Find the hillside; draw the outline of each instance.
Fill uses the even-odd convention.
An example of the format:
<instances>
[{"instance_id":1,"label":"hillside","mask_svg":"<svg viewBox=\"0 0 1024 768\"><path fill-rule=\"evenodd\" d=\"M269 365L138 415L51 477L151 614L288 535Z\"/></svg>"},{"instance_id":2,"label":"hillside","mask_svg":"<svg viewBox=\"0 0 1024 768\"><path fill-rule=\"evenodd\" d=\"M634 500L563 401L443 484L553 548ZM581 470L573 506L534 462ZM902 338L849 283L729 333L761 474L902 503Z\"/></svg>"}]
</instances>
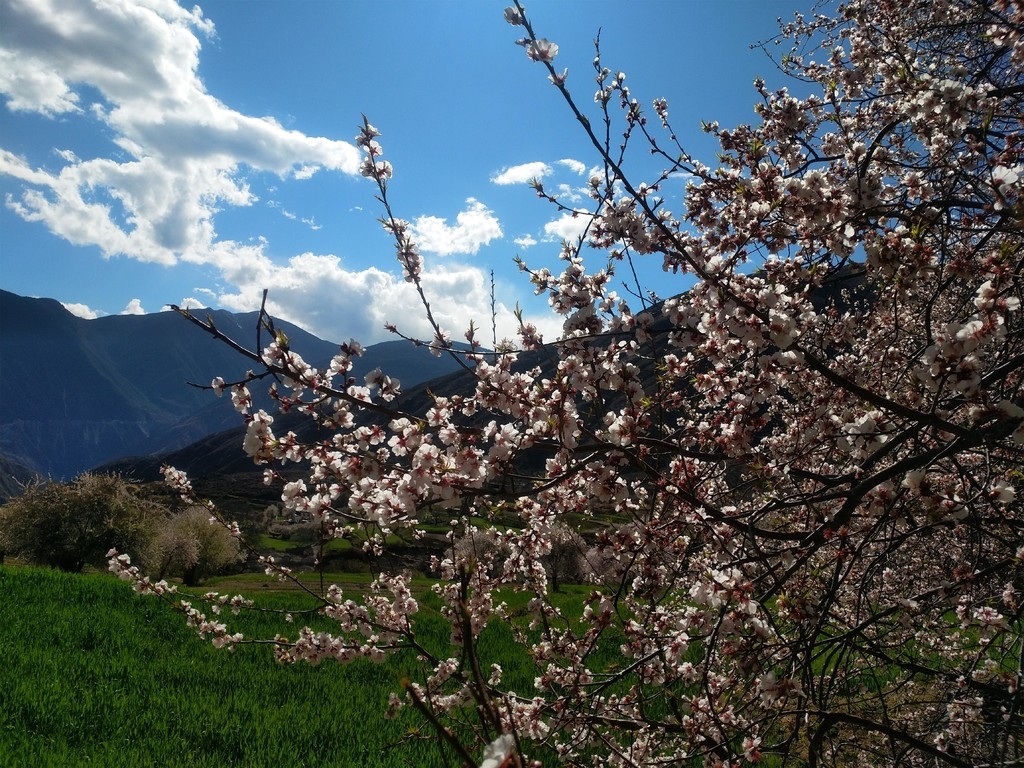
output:
<instances>
[{"instance_id":1,"label":"hillside","mask_svg":"<svg viewBox=\"0 0 1024 768\"><path fill-rule=\"evenodd\" d=\"M0 479L6 484L8 463L48 477L66 478L123 456L139 456L175 450L239 423L229 401L189 384L206 384L218 375L228 380L243 378L251 363L171 311L146 315L117 315L88 320L74 316L55 300L24 297L0 290L0 450ZM433 358L428 351L400 340L369 346L353 372L358 378L378 366L410 385L450 372L456 365L448 358ZM321 367L335 354L338 345L316 337L285 321L275 321L310 362ZM207 313L224 333L246 345L256 345L257 313L236 314L213 309Z\"/></svg>"}]
</instances>

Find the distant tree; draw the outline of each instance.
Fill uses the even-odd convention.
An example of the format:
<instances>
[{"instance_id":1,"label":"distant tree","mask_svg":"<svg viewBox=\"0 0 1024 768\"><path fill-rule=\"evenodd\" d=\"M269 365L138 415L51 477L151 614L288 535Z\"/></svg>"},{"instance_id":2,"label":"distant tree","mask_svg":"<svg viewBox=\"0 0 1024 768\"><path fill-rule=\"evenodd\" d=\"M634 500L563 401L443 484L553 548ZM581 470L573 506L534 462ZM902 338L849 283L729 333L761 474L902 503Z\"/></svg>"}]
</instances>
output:
<instances>
[{"instance_id":1,"label":"distant tree","mask_svg":"<svg viewBox=\"0 0 1024 768\"><path fill-rule=\"evenodd\" d=\"M406 573L384 573L354 600L334 586L322 597L323 613L339 622L334 634L306 629L273 641L282 660L376 658L411 647L426 666L404 693L467 765L526 767L538 753L572 766L733 766L760 762L788 766L1003 766L1024 764L1024 508L1016 490L1024 479L1024 5L1010 0L854 0L782 26L780 68L794 78L792 92L756 80L757 120L731 129L705 125L720 147L715 166L701 163L679 145L663 98L647 114L620 73L595 60L596 108L580 107L554 63L559 46L536 35L519 2L504 11L528 57L544 68L596 154L589 214L536 184L539 195L589 223L581 239L561 245L562 272L521 265L564 321L562 338L542 349L536 328L522 324L518 354L479 351L466 357L475 392L434 395L425 412L404 413L393 382L346 380L359 344L345 344L325 371L309 366L280 333L244 353L277 384L282 409L308 413L319 427L314 439L277 433L273 415L253 409L247 381L225 384L248 427L242 448L260 464L309 462L307 479L283 484L282 502L343 536L356 531L379 553L396 532L420 536L419 511L443 501L456 513L448 549L432 565L454 649L437 649L417 636L418 598ZM438 325L421 280L422 260L408 223L393 214L389 196L392 173L373 126L365 120L357 139L406 279L419 291L438 354L450 350L450 332ZM546 560L560 525L602 530L585 554L595 586L577 621L556 598ZM534 684L513 686L482 640L495 616L511 621ZM651 258L685 291L651 307L642 284L616 296L611 274ZM245 639L183 602L188 621L220 646ZM145 591L171 596L118 555L110 567ZM519 622L503 605L509 593L526 593L529 618ZM170 469L167 478L189 499L188 479ZM602 251L599 269L587 265L591 251ZM267 557L267 572L292 577Z\"/></svg>"},{"instance_id":2,"label":"distant tree","mask_svg":"<svg viewBox=\"0 0 1024 768\"><path fill-rule=\"evenodd\" d=\"M564 584L579 584L584 581L587 570L584 558L587 547L586 542L580 534L563 523L552 527L549 536L549 552L542 558L551 583L551 590L558 593Z\"/></svg>"},{"instance_id":3,"label":"distant tree","mask_svg":"<svg viewBox=\"0 0 1024 768\"><path fill-rule=\"evenodd\" d=\"M186 586L194 586L234 565L244 558L239 542L225 527L211 522L210 512L203 507L193 506L165 520L156 531L147 551L147 570L159 579L171 576L180 577Z\"/></svg>"},{"instance_id":4,"label":"distant tree","mask_svg":"<svg viewBox=\"0 0 1024 768\"><path fill-rule=\"evenodd\" d=\"M73 572L81 571L86 564L104 568L110 548L143 556L150 537L166 513L166 509L146 498L137 486L118 476L86 473L68 483L42 482L31 485L19 496L0 507L0 548L9 555L26 559L31 562Z\"/></svg>"},{"instance_id":5,"label":"distant tree","mask_svg":"<svg viewBox=\"0 0 1024 768\"><path fill-rule=\"evenodd\" d=\"M586 542L580 534L564 525L558 523L548 534L550 544L540 560L550 580L552 591L559 592L563 584L580 584L594 574L594 568L588 565L584 559L587 551ZM499 574L507 557L512 553L496 529L492 527L480 529L474 526L467 526L463 535L454 539L453 556L458 561L468 563L492 575Z\"/></svg>"},{"instance_id":6,"label":"distant tree","mask_svg":"<svg viewBox=\"0 0 1024 768\"><path fill-rule=\"evenodd\" d=\"M462 562L472 563L474 568L479 568L489 573L496 574L500 571L503 562L509 553L503 546L495 530L491 528L480 529L474 526L465 526L463 535L458 538L454 538L454 531L450 534L450 538L454 539L453 552L454 557Z\"/></svg>"}]
</instances>

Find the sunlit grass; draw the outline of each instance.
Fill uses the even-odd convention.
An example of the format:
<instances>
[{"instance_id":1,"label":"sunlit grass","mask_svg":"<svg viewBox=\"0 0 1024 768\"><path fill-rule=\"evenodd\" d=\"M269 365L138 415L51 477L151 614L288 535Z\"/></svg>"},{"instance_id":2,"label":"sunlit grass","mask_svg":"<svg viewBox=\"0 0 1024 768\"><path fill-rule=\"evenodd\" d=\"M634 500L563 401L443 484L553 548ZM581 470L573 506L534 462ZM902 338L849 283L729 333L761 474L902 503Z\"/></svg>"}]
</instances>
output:
<instances>
[{"instance_id":1,"label":"sunlit grass","mask_svg":"<svg viewBox=\"0 0 1024 768\"><path fill-rule=\"evenodd\" d=\"M158 598L137 596L128 585L104 573L73 575L29 567L0 568L0 767L19 768L31 766L325 766L408 766L426 768L459 764L450 749L440 747L420 714L404 709L394 721L384 718L389 693L402 691L402 679L424 679L425 669L410 651L403 652L378 665L370 662L277 665L267 645L242 645L232 652L217 650L186 627L181 616ZM317 607L317 598L258 572L216 578L193 592L243 593L267 610L224 616L230 628L254 639L293 633L299 622L330 631L335 623L300 609ZM479 640L480 663L486 671L496 662L504 669L503 686L533 696L536 669L513 625L535 640L540 630L529 629L528 594L509 592L497 596L506 602L511 622L492 620ZM425 648L442 657L459 654L450 644L450 627L439 615L440 599L431 592L429 578L414 578L413 589L421 602L416 631ZM576 626L590 587L569 585L552 599ZM353 598L367 591L372 575L326 572L323 584L338 583ZM603 643L591 660L604 668L615 665L618 642ZM303 584L319 594L319 575L303 574ZM295 612L295 625L285 622L284 611Z\"/></svg>"},{"instance_id":2,"label":"sunlit grass","mask_svg":"<svg viewBox=\"0 0 1024 768\"><path fill-rule=\"evenodd\" d=\"M414 712L400 713L396 720L383 719L387 698L416 663L409 653L381 664L358 661L346 666L338 664L278 666L265 646L242 646L231 653L216 650L185 627L182 618L159 599L139 597L125 584L100 574L80 576L27 568L0 568L0 764L8 768L35 766L381 766L439 766L451 764L432 740L402 739L422 721ZM254 615L245 621L246 632L271 636L282 619L272 615ZM295 595L275 595L269 602L294 606Z\"/></svg>"}]
</instances>

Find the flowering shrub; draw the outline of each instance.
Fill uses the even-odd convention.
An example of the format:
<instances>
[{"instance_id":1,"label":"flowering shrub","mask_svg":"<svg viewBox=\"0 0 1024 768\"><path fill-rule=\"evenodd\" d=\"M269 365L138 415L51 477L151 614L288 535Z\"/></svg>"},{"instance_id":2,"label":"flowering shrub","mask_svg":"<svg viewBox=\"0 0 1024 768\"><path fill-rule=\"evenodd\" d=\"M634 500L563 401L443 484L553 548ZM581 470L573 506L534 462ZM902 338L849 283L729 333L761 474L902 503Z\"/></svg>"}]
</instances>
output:
<instances>
[{"instance_id":1,"label":"flowering shrub","mask_svg":"<svg viewBox=\"0 0 1024 768\"><path fill-rule=\"evenodd\" d=\"M523 35L519 43L564 96L604 169L590 180L593 216L581 241L562 244L562 272L521 267L564 320L564 335L543 348L555 364L542 367L537 329L523 324L517 353L475 351L464 358L477 386L468 394L435 393L426 413L404 413L396 382L347 379L358 344L344 344L326 371L311 368L280 334L248 355L275 379L281 407L306 413L329 438L277 433L273 415L252 411L247 382L214 384L230 394L248 426L244 448L258 463L303 462L307 478L283 486L284 506L314 517L333 535L361 537L369 551L382 552L391 533L418 535L421 510L442 501L455 511L449 553L432 561L437 593L457 651L438 655L418 640L415 618L421 604L406 573L383 573L360 600L329 589L322 610L339 623L333 635L303 629L274 641L283 660L378 657L396 648L414 647L430 669L392 703L416 706L467 764L526 765L543 753L566 765L741 765L769 758L788 765L1008 765L1024 761L1021 605L1024 517L1016 489L1022 478L1024 327L1021 317L1024 7L1009 0L853 0L830 16L798 17L780 30L789 52L778 62L806 96L757 81L757 122L734 128L706 125L721 147L716 168L678 147L664 98L647 113L618 73L595 60L596 114L587 116L554 66L558 45L537 36L519 2L504 15ZM420 282L422 260L406 223L391 213L391 173L374 126L364 121L358 138L405 276L420 292L438 352L450 350L450 332L436 324ZM512 688L499 665L483 666L478 643L489 622L509 617L506 596L527 593L530 621L512 623L537 672L532 689ZM689 291L651 306L612 293L609 270L591 271L584 256L592 249L606 250L611 268L645 258L695 282ZM600 532L577 546L594 584L578 620L558 607L545 559L566 524ZM636 149L663 162L663 172L640 182L626 165ZM664 192L673 178L689 178L682 201ZM485 547L454 545L467 531ZM513 513L516 525L478 526ZM241 641L217 624L217 643ZM187 480L170 471L171 479L189 496ZM111 569L133 576L123 557ZM267 572L290 576L267 557Z\"/></svg>"},{"instance_id":2,"label":"flowering shrub","mask_svg":"<svg viewBox=\"0 0 1024 768\"><path fill-rule=\"evenodd\" d=\"M151 541L147 558L148 569L161 579L167 576L179 576L187 586L195 586L209 576L214 575L239 562L242 556L238 539L229 529L211 522L210 512L202 507L196 506L182 511L165 521Z\"/></svg>"},{"instance_id":3,"label":"flowering shrub","mask_svg":"<svg viewBox=\"0 0 1024 768\"><path fill-rule=\"evenodd\" d=\"M144 557L154 532L162 524L166 509L142 493L140 488L117 475L83 473L70 482L39 482L29 486L21 494L0 507L0 552L26 559L30 562L79 573L86 565L102 567L106 561L105 554L112 546Z\"/></svg>"}]
</instances>

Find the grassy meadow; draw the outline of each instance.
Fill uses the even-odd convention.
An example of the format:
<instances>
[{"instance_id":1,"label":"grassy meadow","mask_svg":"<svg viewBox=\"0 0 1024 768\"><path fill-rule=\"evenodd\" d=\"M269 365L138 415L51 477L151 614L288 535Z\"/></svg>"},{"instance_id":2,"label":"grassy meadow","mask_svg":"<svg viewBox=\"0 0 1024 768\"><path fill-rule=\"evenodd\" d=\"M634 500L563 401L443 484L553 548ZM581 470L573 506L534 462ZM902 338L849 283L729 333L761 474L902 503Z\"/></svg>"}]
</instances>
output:
<instances>
[{"instance_id":1,"label":"grassy meadow","mask_svg":"<svg viewBox=\"0 0 1024 768\"><path fill-rule=\"evenodd\" d=\"M42 569L0 566L0 767L23 768L58 766L189 766L239 766L398 767L430 768L458 763L427 732L419 739L414 730L422 722L415 712L402 711L394 721L382 718L389 691L397 690L415 662L410 654L379 663L278 666L266 646L241 646L230 654L197 637L170 607L153 597L139 597L125 584L105 574L71 575ZM277 617L255 616L239 628L255 636L273 636ZM437 616L426 611L423 628L445 644L448 631ZM494 641L503 647L512 634L499 632ZM295 605L295 595L266 595Z\"/></svg>"}]
</instances>

